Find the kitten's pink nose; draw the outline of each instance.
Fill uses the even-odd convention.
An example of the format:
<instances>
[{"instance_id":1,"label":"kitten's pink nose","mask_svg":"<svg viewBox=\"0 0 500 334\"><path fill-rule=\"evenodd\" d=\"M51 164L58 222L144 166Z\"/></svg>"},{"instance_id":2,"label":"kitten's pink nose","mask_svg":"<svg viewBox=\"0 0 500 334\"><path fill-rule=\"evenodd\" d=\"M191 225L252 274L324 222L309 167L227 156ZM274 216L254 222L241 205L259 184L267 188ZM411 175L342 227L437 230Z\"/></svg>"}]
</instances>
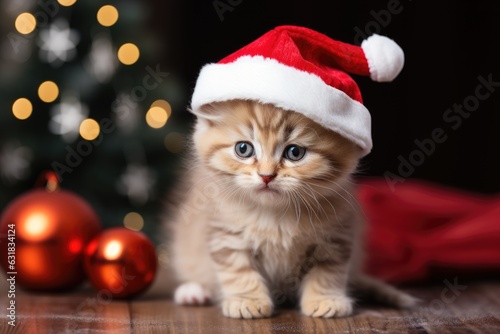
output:
<instances>
[{"instance_id":1,"label":"kitten's pink nose","mask_svg":"<svg viewBox=\"0 0 500 334\"><path fill-rule=\"evenodd\" d=\"M268 175L259 174L263 181L266 185L272 181L276 176L276 174L266 174Z\"/></svg>"}]
</instances>

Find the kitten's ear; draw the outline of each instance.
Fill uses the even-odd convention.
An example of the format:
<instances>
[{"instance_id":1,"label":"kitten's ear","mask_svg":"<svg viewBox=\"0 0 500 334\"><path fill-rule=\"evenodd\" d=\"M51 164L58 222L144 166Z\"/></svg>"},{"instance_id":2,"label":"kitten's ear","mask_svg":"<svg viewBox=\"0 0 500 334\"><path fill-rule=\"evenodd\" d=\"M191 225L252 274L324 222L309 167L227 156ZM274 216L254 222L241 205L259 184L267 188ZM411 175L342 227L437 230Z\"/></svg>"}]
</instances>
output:
<instances>
[{"instance_id":1,"label":"kitten's ear","mask_svg":"<svg viewBox=\"0 0 500 334\"><path fill-rule=\"evenodd\" d=\"M220 122L221 118L220 108L217 107L213 104L204 104L206 105L202 105L200 108L194 109L190 109L189 107L188 111L195 115L199 120L202 120L206 122L211 125L214 123Z\"/></svg>"}]
</instances>

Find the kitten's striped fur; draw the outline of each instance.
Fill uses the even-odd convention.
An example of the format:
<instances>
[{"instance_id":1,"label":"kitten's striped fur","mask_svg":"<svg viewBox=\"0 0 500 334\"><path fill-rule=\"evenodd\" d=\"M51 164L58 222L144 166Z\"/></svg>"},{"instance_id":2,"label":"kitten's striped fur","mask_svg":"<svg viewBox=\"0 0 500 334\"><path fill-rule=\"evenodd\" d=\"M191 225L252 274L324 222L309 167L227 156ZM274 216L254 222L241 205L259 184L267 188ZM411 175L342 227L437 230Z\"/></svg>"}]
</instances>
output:
<instances>
[{"instance_id":1,"label":"kitten's striped fur","mask_svg":"<svg viewBox=\"0 0 500 334\"><path fill-rule=\"evenodd\" d=\"M362 275L359 271L363 217L353 194L353 183L351 177L357 165L361 153L359 148L339 135L317 124L297 113L250 101L231 101L207 105L198 116L193 138L193 153L189 160L187 177L174 221L168 224L172 248L172 264L180 284L176 294L176 301L185 304L199 304L210 300L220 304L224 315L237 318L257 318L270 316L274 308L286 300L297 301L304 314L317 317L347 316L352 313L351 287L358 285L360 289L372 291L378 299L400 306L411 306L414 302L413 298L387 285ZM290 143L306 148L305 156L297 162L284 158L284 151ZM239 158L235 151L235 144L242 141L249 142L255 147L255 157ZM260 175L276 175L267 188Z\"/></svg>"}]
</instances>

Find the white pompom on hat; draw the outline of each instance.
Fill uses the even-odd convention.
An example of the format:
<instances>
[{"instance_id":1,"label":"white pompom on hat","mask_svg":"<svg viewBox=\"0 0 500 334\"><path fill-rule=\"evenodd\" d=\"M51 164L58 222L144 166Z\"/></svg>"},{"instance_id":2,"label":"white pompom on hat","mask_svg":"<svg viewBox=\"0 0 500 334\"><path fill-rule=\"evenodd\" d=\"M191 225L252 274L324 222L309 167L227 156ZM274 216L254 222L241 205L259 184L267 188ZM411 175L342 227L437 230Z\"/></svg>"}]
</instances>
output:
<instances>
[{"instance_id":1,"label":"white pompom on hat","mask_svg":"<svg viewBox=\"0 0 500 334\"><path fill-rule=\"evenodd\" d=\"M300 113L325 127L334 131L355 143L362 148L364 155L368 154L372 147L370 113L363 104L359 87L349 74L368 76L373 80L379 82L389 82L395 79L404 66L404 52L392 39L375 34L363 41L360 47L334 40L323 34L307 28L295 26L279 26L247 45L216 63L204 65L200 73L192 96L191 109L196 113L204 104L240 99L257 101Z\"/></svg>"}]
</instances>

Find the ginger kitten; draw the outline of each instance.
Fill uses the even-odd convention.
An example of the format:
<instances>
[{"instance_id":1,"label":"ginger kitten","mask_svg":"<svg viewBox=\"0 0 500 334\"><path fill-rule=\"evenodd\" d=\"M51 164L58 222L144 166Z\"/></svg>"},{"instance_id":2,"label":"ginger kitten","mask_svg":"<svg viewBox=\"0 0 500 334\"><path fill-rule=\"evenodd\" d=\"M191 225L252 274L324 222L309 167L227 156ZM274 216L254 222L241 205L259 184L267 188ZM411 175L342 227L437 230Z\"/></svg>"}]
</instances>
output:
<instances>
[{"instance_id":1,"label":"ginger kitten","mask_svg":"<svg viewBox=\"0 0 500 334\"><path fill-rule=\"evenodd\" d=\"M287 301L297 302L303 314L315 317L339 317L351 315L353 308L352 289L370 294L372 298L400 307L412 306L415 302L414 298L360 272L363 216L355 198L352 177L361 155L361 149L343 137L317 124L298 113L255 102L234 100L206 105L197 114L197 123L192 137L193 151L188 161L187 177L176 206L176 215L168 218L168 236L171 240L172 265L179 283L174 298L177 303L190 305L216 303L220 305L225 316L236 318L259 318L271 316L275 307Z\"/></svg>"}]
</instances>

